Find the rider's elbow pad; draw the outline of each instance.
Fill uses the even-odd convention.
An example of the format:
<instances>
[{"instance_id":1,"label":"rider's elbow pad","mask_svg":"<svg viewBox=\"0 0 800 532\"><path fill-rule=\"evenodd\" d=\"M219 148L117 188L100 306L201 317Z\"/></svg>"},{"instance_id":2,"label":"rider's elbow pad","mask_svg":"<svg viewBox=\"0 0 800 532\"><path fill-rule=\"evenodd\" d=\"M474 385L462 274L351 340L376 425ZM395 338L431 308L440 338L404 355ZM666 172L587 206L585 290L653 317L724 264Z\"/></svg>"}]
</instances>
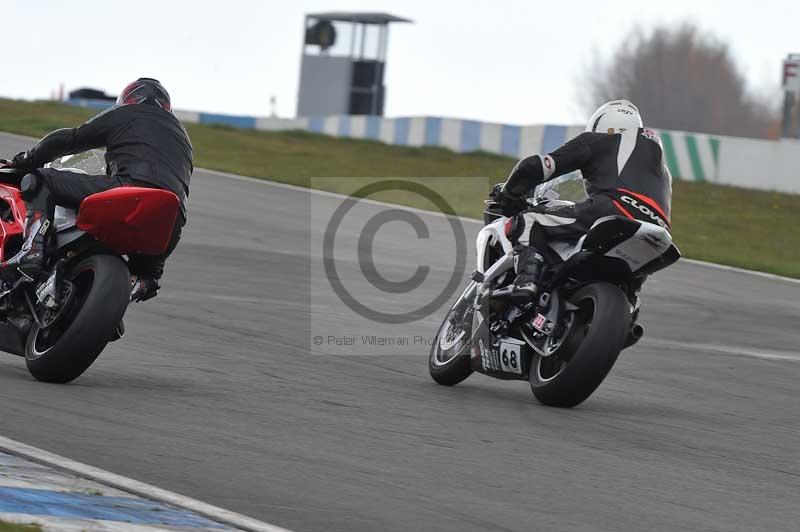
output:
<instances>
[{"instance_id":1,"label":"rider's elbow pad","mask_svg":"<svg viewBox=\"0 0 800 532\"><path fill-rule=\"evenodd\" d=\"M552 175L555 170L553 159L548 155L543 157L538 154L521 159L512 170L505 184L505 190L509 193L515 195L522 195L528 192L532 188L536 187Z\"/></svg>"}]
</instances>

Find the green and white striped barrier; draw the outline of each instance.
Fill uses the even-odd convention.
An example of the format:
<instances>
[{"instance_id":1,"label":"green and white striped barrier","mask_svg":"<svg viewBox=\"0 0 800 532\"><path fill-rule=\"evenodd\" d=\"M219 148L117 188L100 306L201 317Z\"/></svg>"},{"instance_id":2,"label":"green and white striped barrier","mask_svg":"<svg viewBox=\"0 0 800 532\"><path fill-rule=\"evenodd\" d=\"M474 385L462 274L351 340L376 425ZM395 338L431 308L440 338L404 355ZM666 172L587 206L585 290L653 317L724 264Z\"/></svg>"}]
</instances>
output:
<instances>
[{"instance_id":1,"label":"green and white striped barrier","mask_svg":"<svg viewBox=\"0 0 800 532\"><path fill-rule=\"evenodd\" d=\"M660 135L662 142L664 154L668 167L674 178L683 180L703 182L707 181L718 182L719 173L718 173L721 142L719 138L707 135L690 133L661 131Z\"/></svg>"}]
</instances>

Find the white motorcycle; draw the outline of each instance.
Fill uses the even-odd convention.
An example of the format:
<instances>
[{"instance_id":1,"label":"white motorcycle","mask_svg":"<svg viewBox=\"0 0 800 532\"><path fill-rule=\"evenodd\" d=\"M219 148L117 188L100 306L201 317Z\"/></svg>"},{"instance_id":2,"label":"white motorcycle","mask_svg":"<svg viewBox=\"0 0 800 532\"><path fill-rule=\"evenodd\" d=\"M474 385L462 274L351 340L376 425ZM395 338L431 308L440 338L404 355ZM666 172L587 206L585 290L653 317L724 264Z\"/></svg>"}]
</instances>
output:
<instances>
[{"instance_id":1,"label":"white motorcycle","mask_svg":"<svg viewBox=\"0 0 800 532\"><path fill-rule=\"evenodd\" d=\"M537 301L521 303L512 297L512 284L515 276L512 244L508 235L512 225L510 219L500 214L497 205L487 202L486 224L477 237L477 266L471 281L446 316L433 343L429 359L429 373L437 383L450 386L461 382L475 371L500 379L529 381L533 393L540 402L550 406L573 407L587 399L607 376L621 351L637 342L644 334L644 328L637 323L639 308L638 294L646 277L673 264L681 257L667 229L658 225L617 216L602 218L577 243L549 242L547 250L538 250L545 257ZM528 201L532 206L547 201L541 192Z\"/></svg>"}]
</instances>

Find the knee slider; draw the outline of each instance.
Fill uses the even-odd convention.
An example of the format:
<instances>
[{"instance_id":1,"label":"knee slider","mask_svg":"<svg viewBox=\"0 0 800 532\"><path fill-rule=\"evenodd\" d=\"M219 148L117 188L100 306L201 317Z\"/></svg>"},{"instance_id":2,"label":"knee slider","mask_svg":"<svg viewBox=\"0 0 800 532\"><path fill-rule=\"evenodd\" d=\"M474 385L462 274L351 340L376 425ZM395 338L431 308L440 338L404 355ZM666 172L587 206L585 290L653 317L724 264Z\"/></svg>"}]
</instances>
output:
<instances>
[{"instance_id":1,"label":"knee slider","mask_svg":"<svg viewBox=\"0 0 800 532\"><path fill-rule=\"evenodd\" d=\"M20 184L20 188L23 198L27 201L31 200L38 192L41 187L41 177L34 173L29 173L23 177Z\"/></svg>"}]
</instances>

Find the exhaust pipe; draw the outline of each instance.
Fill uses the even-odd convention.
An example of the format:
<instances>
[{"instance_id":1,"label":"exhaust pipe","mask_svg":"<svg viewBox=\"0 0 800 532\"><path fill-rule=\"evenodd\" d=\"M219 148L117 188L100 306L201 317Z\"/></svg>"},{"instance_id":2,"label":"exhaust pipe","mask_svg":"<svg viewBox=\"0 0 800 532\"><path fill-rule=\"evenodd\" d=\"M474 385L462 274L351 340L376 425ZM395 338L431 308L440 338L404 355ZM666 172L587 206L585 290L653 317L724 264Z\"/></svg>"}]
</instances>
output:
<instances>
[{"instance_id":1,"label":"exhaust pipe","mask_svg":"<svg viewBox=\"0 0 800 532\"><path fill-rule=\"evenodd\" d=\"M630 347L637 343L644 335L644 330L643 326L635 322L631 327L624 349Z\"/></svg>"}]
</instances>

